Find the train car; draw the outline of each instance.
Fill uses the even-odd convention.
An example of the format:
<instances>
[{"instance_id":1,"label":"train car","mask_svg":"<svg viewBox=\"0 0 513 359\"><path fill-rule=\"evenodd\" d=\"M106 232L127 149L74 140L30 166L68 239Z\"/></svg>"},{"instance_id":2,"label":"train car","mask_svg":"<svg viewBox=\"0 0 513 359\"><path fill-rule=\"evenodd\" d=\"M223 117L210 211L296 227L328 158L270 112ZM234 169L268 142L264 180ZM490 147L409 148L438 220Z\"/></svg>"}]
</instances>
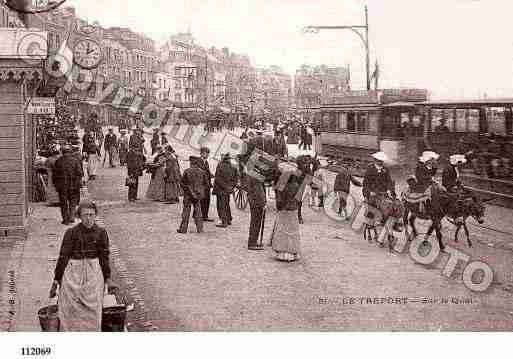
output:
<instances>
[{"instance_id":1,"label":"train car","mask_svg":"<svg viewBox=\"0 0 513 359\"><path fill-rule=\"evenodd\" d=\"M320 142L322 155L340 158L358 172L362 172L370 160L370 154L383 150L396 165L414 164L424 132L424 121L415 104L427 101L427 91L420 89L392 89L376 91L354 91L343 96L331 98L320 106L321 126Z\"/></svg>"},{"instance_id":2,"label":"train car","mask_svg":"<svg viewBox=\"0 0 513 359\"><path fill-rule=\"evenodd\" d=\"M461 175L463 183L483 193L495 198L499 198L501 202L510 205L513 201L513 98L501 98L499 99L490 99L458 101L436 101L424 102L416 105L420 113L423 113L425 119L425 141L427 146L441 155L442 166L451 154L467 154L468 161Z\"/></svg>"}]
</instances>

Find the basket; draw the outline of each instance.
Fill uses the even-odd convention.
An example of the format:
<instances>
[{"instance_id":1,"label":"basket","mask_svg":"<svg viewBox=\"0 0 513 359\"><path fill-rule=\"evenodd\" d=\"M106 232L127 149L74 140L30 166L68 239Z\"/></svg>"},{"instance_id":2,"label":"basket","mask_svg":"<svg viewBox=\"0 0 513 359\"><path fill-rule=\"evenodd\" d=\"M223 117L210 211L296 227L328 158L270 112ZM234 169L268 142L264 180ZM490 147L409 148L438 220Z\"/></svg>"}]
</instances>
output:
<instances>
[{"instance_id":1,"label":"basket","mask_svg":"<svg viewBox=\"0 0 513 359\"><path fill-rule=\"evenodd\" d=\"M126 315L126 305L118 305L120 306L107 307L103 308L102 315L102 323L101 327L102 332L123 332L125 327Z\"/></svg>"},{"instance_id":2,"label":"basket","mask_svg":"<svg viewBox=\"0 0 513 359\"><path fill-rule=\"evenodd\" d=\"M38 316L42 331L47 332L58 332L60 328L60 323L58 315L58 305L50 305L42 308L38 311Z\"/></svg>"}]
</instances>

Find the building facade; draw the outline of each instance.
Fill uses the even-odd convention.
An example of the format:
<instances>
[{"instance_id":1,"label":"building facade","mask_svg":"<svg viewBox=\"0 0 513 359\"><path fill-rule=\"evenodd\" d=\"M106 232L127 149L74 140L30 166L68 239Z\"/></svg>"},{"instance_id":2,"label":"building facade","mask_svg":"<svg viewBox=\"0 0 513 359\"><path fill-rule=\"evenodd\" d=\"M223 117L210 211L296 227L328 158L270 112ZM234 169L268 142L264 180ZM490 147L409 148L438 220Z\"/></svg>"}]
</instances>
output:
<instances>
[{"instance_id":1,"label":"building facade","mask_svg":"<svg viewBox=\"0 0 513 359\"><path fill-rule=\"evenodd\" d=\"M256 88L258 102L257 113L274 117L281 115L285 115L289 110L292 104L292 77L284 71L278 66L273 65L267 68L260 68L257 72L257 90Z\"/></svg>"},{"instance_id":2,"label":"building facade","mask_svg":"<svg viewBox=\"0 0 513 359\"><path fill-rule=\"evenodd\" d=\"M323 99L330 97L339 95L350 90L350 75L348 67L331 67L324 65L316 66L302 65L296 72L294 78L294 93L296 106L299 108L305 108L319 106Z\"/></svg>"}]
</instances>

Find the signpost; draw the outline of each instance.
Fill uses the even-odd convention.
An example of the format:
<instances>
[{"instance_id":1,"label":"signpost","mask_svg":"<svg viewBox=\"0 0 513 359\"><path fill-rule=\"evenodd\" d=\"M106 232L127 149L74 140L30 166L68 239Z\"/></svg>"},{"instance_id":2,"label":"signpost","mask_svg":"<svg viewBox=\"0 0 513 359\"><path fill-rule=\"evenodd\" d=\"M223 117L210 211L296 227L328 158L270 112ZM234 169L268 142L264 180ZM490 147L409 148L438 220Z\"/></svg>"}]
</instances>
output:
<instances>
[{"instance_id":1,"label":"signpost","mask_svg":"<svg viewBox=\"0 0 513 359\"><path fill-rule=\"evenodd\" d=\"M27 114L33 114L37 115L44 114L46 115L51 114L55 114L55 98L37 97L33 97L35 98L30 99L27 109Z\"/></svg>"}]
</instances>

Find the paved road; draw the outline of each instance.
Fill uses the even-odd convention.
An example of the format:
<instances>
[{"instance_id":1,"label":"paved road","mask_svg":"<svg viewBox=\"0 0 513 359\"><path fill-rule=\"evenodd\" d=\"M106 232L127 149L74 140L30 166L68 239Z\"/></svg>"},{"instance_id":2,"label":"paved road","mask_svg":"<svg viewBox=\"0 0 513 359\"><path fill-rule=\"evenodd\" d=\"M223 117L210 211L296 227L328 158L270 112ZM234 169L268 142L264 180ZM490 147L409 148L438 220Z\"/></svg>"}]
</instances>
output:
<instances>
[{"instance_id":1,"label":"paved road","mask_svg":"<svg viewBox=\"0 0 513 359\"><path fill-rule=\"evenodd\" d=\"M475 245L471 250L462 242L450 245L462 250L472 258L486 261L495 269L495 280L490 290L484 293L473 293L462 284L462 267L458 266L450 279L441 275L447 256L428 266L417 264L406 254L392 254L374 244L367 243L345 223L336 222L320 212L307 208L304 214L306 221L301 227L302 258L298 263L286 264L274 260L270 249L260 252L246 251L249 213L235 211L234 225L225 230L208 223L204 234L176 234L181 205L169 205L143 200L131 205L126 200L125 169L101 169L97 182L90 183L89 191L102 207L101 214L115 247L114 264L117 276L129 298L137 302L136 311L129 316L134 330L144 330L153 326L159 330L337 330L512 330L513 323L511 236L480 230L473 233ZM187 145L173 141L174 148L185 158L191 152ZM139 197L143 198L150 177L145 175ZM272 205L266 223L266 230L271 227L274 216ZM390 297L394 303L379 304L375 298ZM450 300L447 304L434 304L428 300ZM211 217L215 218L215 208L212 204ZM497 215L505 212L493 208Z\"/></svg>"}]
</instances>

